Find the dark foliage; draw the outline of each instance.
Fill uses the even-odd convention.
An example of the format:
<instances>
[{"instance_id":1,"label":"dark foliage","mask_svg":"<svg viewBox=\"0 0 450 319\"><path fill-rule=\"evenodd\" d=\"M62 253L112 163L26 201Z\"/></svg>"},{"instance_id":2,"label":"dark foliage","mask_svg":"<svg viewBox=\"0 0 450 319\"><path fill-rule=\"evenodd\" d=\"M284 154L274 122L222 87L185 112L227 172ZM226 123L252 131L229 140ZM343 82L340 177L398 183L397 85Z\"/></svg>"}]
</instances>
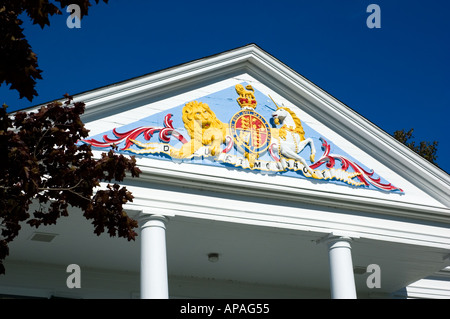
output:
<instances>
[{"instance_id":1,"label":"dark foliage","mask_svg":"<svg viewBox=\"0 0 450 319\"><path fill-rule=\"evenodd\" d=\"M79 116L84 113L85 105L81 102L72 103L72 97L66 95L66 103L53 102L33 113L18 112L8 116L5 105L0 110L0 227L1 231L0 242L0 273L5 273L3 262L9 252L8 244L17 237L23 222L35 227L53 224L62 216L68 216L69 207L78 207L84 212L84 216L94 224L94 232L98 235L106 231L109 235L123 237L131 240L135 240L137 222L129 217L123 209L123 205L133 199L132 194L116 182L122 182L128 172L132 177L138 177L140 172L134 157L129 158L115 153L113 149L95 159L89 145L78 142L89 135ZM97 190L101 182L110 182L105 189Z\"/></svg>"},{"instance_id":2,"label":"dark foliage","mask_svg":"<svg viewBox=\"0 0 450 319\"><path fill-rule=\"evenodd\" d=\"M431 142L421 141L418 145L413 141L410 140L413 139L413 133L414 129L411 128L409 131L404 130L399 130L395 131L393 135L395 139L396 139L407 146L412 150L426 159L437 166L438 166L436 162L437 158L437 150L438 142L436 141Z\"/></svg>"},{"instance_id":3,"label":"dark foliage","mask_svg":"<svg viewBox=\"0 0 450 319\"><path fill-rule=\"evenodd\" d=\"M25 223L35 227L53 224L62 216L68 216L69 207L79 207L87 219L91 220L97 235L107 232L111 236L123 237L133 241L138 234L133 230L137 227L137 222L129 217L123 209L123 205L133 200L133 196L128 190L116 183L123 181L127 174L136 177L141 174L134 157L130 158L115 154L113 149L95 159L89 145L78 142L89 135L80 118L86 108L83 102L72 102L73 98L65 94L66 99L64 103L54 102L42 107L35 113L18 112L14 114L8 114L6 104L0 110L0 275L5 273L3 262L9 253L9 245L19 234L21 226ZM34 24L38 24L42 28L50 24L49 17L62 13L56 5L47 0L34 1L22 0L0 0L0 84L6 83L10 88L19 92L21 98L26 97L30 102L37 93L35 89L36 79L41 79L41 71L38 67L37 59L23 33L21 15L26 13ZM92 1L86 0L54 0L62 9L73 3L80 7L81 17L87 14ZM101 181L110 183L105 187L99 188Z\"/></svg>"},{"instance_id":4,"label":"dark foliage","mask_svg":"<svg viewBox=\"0 0 450 319\"><path fill-rule=\"evenodd\" d=\"M37 24L42 28L50 24L49 17L62 13L56 5L47 0L0 0L0 85L4 83L10 85L10 89L19 91L20 98L24 97L31 101L37 94L35 88L36 80L42 78L41 73L43 72L38 67L37 55L32 49L24 35L21 26L23 22L19 17L22 14L27 13L33 24ZM55 3L59 3L60 8L64 8L71 4L79 5L81 17L88 14L88 10L91 5L90 0L54 0ZM109 0L103 0L106 4ZM99 0L94 0L97 4Z\"/></svg>"}]
</instances>

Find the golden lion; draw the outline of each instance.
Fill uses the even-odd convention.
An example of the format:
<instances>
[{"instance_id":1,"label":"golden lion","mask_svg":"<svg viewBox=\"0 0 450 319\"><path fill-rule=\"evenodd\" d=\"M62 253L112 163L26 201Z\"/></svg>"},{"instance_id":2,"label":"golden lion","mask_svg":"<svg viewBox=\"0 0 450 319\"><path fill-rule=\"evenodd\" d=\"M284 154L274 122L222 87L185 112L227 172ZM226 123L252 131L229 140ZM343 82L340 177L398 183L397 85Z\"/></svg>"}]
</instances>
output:
<instances>
[{"instance_id":1,"label":"golden lion","mask_svg":"<svg viewBox=\"0 0 450 319\"><path fill-rule=\"evenodd\" d=\"M193 101L185 104L182 111L182 120L191 140L183 145L180 149L171 149L170 155L175 158L187 158L203 146L209 146L210 155L214 156L220 153L220 145L225 142L228 128L228 124L221 122L207 104L201 102Z\"/></svg>"}]
</instances>

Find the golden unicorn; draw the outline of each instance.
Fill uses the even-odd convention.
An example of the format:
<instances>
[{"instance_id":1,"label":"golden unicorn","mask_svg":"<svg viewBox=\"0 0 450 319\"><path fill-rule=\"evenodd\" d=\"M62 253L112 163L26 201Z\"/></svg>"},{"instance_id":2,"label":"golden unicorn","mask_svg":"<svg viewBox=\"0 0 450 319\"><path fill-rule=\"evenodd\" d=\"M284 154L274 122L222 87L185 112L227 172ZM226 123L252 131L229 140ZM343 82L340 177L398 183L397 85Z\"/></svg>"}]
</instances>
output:
<instances>
[{"instance_id":1,"label":"golden unicorn","mask_svg":"<svg viewBox=\"0 0 450 319\"><path fill-rule=\"evenodd\" d=\"M284 161L283 157L300 161L311 175L313 178L320 179L321 177L316 174L299 154L308 144L311 150L310 157L311 163L314 163L316 150L312 138L305 138L305 133L300 120L293 111L286 107L279 107L275 104L277 106L277 110L272 113L272 117L276 126L281 124L281 128L271 130L279 137L274 139L277 141L273 147L273 151L280 154L280 160Z\"/></svg>"}]
</instances>

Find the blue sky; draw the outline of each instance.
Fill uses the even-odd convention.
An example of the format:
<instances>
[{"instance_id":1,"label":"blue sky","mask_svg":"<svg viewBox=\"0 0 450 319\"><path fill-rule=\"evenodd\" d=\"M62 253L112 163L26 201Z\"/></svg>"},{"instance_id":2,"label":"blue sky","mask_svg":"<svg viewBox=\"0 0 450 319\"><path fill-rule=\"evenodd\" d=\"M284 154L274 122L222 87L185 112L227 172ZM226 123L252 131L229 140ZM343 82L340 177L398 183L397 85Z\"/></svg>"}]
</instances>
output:
<instances>
[{"instance_id":1,"label":"blue sky","mask_svg":"<svg viewBox=\"0 0 450 319\"><path fill-rule=\"evenodd\" d=\"M450 173L450 143L447 130L450 110L450 43L449 39L450 25L450 1L442 0L415 1L411 0L387 0L247 1L178 1L110 0L108 4L100 3L92 6L88 16L83 18L80 29L71 29L66 26L68 13L51 18L50 25L42 30L23 16L26 36L37 55L43 79L38 81L36 88L39 95L31 102L20 98L16 91L9 90L4 83L0 88L0 102L10 106L10 111L36 105L58 99L65 93L76 94L246 45L253 42L390 134L396 130L414 128L415 141L438 141L438 166ZM378 4L381 10L381 29L369 29L366 24L368 4Z\"/></svg>"}]
</instances>

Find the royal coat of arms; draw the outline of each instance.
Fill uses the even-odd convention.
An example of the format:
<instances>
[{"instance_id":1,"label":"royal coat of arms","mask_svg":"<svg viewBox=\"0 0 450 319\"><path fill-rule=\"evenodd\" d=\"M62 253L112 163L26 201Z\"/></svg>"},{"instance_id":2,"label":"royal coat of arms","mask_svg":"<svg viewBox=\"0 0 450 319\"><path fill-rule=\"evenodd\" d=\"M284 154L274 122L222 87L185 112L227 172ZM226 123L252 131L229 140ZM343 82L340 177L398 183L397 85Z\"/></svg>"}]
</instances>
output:
<instances>
[{"instance_id":1,"label":"royal coat of arms","mask_svg":"<svg viewBox=\"0 0 450 319\"><path fill-rule=\"evenodd\" d=\"M114 129L110 134L104 134L101 141L95 137L81 141L99 148L106 148L114 144L120 147L119 151L142 156L159 157L163 156L167 159L178 161L190 161L196 163L225 166L265 173L284 174L288 176L308 178L325 181L332 181L358 187L367 187L380 190L402 192L402 190L384 181L371 170L364 168L355 160L346 155L331 154L331 144L323 137L307 137L301 120L292 108L278 105L270 96L264 104L264 115L256 111L258 104L256 96L257 92L251 85L238 83L233 89L238 98L232 99L228 96L231 90L226 90L213 98L209 96L202 100L189 101L183 105L178 118L184 127L177 126L173 124L175 118L173 113L167 113L162 121L164 126L139 126L121 133ZM221 101L217 107L219 118L207 102L208 98L212 101ZM316 149L318 145L324 152L316 161ZM234 114L230 116L230 108L239 107Z\"/></svg>"}]
</instances>

